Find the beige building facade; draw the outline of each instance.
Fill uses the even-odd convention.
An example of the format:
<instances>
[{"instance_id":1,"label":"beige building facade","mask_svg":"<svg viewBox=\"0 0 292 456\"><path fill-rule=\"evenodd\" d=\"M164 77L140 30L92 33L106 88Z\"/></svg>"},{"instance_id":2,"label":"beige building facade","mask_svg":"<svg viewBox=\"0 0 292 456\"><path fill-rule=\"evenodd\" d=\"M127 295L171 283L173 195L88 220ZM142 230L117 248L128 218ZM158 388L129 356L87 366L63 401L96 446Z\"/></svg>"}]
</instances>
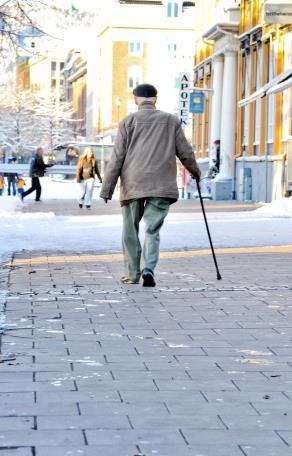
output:
<instances>
[{"instance_id":1,"label":"beige building facade","mask_svg":"<svg viewBox=\"0 0 292 456\"><path fill-rule=\"evenodd\" d=\"M292 57L291 24L287 23L292 14L292 3L284 1L280 3L261 0L242 0L238 3L218 0L197 0L198 34L195 45L195 59L194 78L196 87L211 89L203 114L194 115L193 124L193 134L196 153L206 173L213 153L212 148L215 139L220 139L220 172L212 182L212 198L217 199L232 199L260 201L270 201L285 195L292 190L291 113ZM274 20L268 13L270 8L275 11ZM280 13L286 8L291 10L291 15ZM207 15L210 10L214 11L214 16Z\"/></svg>"},{"instance_id":2,"label":"beige building facade","mask_svg":"<svg viewBox=\"0 0 292 456\"><path fill-rule=\"evenodd\" d=\"M127 115L136 110L132 93L136 85L147 82L156 86L158 90L158 102L157 107L172 113L178 113L178 93L179 73L185 71L192 72L193 64L194 34L194 2L173 1L165 2L156 2L144 1L138 2L109 0L108 5L109 10L104 12L104 23L98 31L98 72L99 76L98 87L98 134L110 135L116 131L119 121Z\"/></svg>"}]
</instances>

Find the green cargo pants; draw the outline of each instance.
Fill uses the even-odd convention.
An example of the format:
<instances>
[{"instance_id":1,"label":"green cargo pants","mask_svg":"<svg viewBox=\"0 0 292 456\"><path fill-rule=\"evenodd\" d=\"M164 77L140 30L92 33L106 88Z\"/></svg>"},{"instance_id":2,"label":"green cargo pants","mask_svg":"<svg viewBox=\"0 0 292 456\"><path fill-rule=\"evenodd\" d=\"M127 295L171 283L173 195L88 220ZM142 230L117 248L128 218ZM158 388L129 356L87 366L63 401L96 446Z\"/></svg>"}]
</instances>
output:
<instances>
[{"instance_id":1,"label":"green cargo pants","mask_svg":"<svg viewBox=\"0 0 292 456\"><path fill-rule=\"evenodd\" d=\"M158 261L159 255L159 245L160 239L159 232L163 224L165 218L169 211L170 201L164 198L153 197L149 197L132 201L128 204L122 207L123 223L123 231L122 240L124 259L124 275L128 278L134 281L139 281L141 275L141 271L145 268L149 268L153 271ZM143 216L145 224L145 237L143 251L142 250L139 238L139 224ZM142 265L141 262L141 252L142 254Z\"/></svg>"}]
</instances>

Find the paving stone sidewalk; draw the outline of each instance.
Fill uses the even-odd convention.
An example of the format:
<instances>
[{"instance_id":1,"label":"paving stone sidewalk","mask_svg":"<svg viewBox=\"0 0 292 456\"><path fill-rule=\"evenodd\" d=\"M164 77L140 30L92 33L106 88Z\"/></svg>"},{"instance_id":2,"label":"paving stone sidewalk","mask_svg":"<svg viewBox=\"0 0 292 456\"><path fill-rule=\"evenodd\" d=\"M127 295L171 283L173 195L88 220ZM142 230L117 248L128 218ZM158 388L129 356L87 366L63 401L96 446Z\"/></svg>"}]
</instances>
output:
<instances>
[{"instance_id":1,"label":"paving stone sidewalk","mask_svg":"<svg viewBox=\"0 0 292 456\"><path fill-rule=\"evenodd\" d=\"M6 456L153 456L292 456L292 286L291 255L283 253L219 255L218 260L223 279L217 282L211 257L204 255L162 259L156 275L158 284L155 289L143 289L140 285L120 286L121 264L115 256L35 253L24 252L14 255L9 273L8 294L5 298L6 321L2 326L0 365L0 455Z\"/></svg>"}]
</instances>

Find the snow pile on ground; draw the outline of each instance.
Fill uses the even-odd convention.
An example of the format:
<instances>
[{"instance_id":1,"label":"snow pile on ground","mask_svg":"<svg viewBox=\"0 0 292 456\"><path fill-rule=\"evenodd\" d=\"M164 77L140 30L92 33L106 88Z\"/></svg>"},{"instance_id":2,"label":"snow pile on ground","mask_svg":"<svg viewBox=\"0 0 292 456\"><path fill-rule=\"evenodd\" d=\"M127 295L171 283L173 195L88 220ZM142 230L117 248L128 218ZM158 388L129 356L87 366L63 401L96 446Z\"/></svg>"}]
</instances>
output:
<instances>
[{"instance_id":1,"label":"snow pile on ground","mask_svg":"<svg viewBox=\"0 0 292 456\"><path fill-rule=\"evenodd\" d=\"M79 187L75 179L66 180L64 179L59 179L56 177L51 178L47 176L40 179L42 189L41 200L56 199L78 199L79 195ZM95 181L93 196L93 200L99 199L101 185L97 178ZM24 201L31 200L35 199L35 191L33 193L27 196ZM26 180L25 191L29 188L31 184L30 178L27 178ZM115 194L114 199L117 198Z\"/></svg>"},{"instance_id":2,"label":"snow pile on ground","mask_svg":"<svg viewBox=\"0 0 292 456\"><path fill-rule=\"evenodd\" d=\"M50 199L78 199L79 187L75 180L61 180L48 177L44 177L40 179L42 190L41 199L45 200ZM99 190L101 189L94 187L93 199L97 199L99 196ZM35 199L35 192L31 193L33 194L27 196L24 200L31 199ZM25 189L26 191L30 186L30 179L27 179Z\"/></svg>"},{"instance_id":3,"label":"snow pile on ground","mask_svg":"<svg viewBox=\"0 0 292 456\"><path fill-rule=\"evenodd\" d=\"M7 216L5 215L10 215L20 210L21 210L22 204L19 198L14 197L2 196L0 198L0 214L1 218Z\"/></svg>"},{"instance_id":4,"label":"snow pile on ground","mask_svg":"<svg viewBox=\"0 0 292 456\"><path fill-rule=\"evenodd\" d=\"M272 217L292 217L292 197L288 197L290 198L283 198L279 199L267 204L260 208L255 211L258 214L264 215Z\"/></svg>"}]
</instances>

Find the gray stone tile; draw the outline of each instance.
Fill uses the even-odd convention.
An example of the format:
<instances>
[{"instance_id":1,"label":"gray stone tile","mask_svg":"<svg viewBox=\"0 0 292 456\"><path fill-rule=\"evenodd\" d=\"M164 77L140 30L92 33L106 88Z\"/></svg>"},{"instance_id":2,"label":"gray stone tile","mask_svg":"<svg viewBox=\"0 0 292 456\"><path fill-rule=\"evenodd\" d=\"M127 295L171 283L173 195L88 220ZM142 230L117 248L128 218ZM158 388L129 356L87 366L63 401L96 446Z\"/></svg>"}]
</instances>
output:
<instances>
[{"instance_id":1,"label":"gray stone tile","mask_svg":"<svg viewBox=\"0 0 292 456\"><path fill-rule=\"evenodd\" d=\"M0 445L0 450L3 456L31 456L32 452L31 453L31 448L20 448L12 449L14 448L9 449L6 447L1 447L1 443Z\"/></svg>"},{"instance_id":2,"label":"gray stone tile","mask_svg":"<svg viewBox=\"0 0 292 456\"><path fill-rule=\"evenodd\" d=\"M114 416L101 414L101 415L61 416L50 416L52 417L44 416L39 416L37 422L39 430L51 430L62 429L66 430L71 429L102 429L117 430L130 429L131 427L128 420L126 416L118 415L120 416Z\"/></svg>"},{"instance_id":3,"label":"gray stone tile","mask_svg":"<svg viewBox=\"0 0 292 456\"><path fill-rule=\"evenodd\" d=\"M34 421L33 417L6 417L0 416L0 432L3 431L14 431L25 430L29 430L34 428ZM4 413L3 412L2 408L0 413Z\"/></svg>"},{"instance_id":4,"label":"gray stone tile","mask_svg":"<svg viewBox=\"0 0 292 456\"><path fill-rule=\"evenodd\" d=\"M79 446L71 447L73 446L53 447L53 456L118 456L132 456L139 453L137 449L134 445L118 445L109 444L107 445L101 445ZM36 449L36 456L52 456L52 446L38 446Z\"/></svg>"},{"instance_id":5,"label":"gray stone tile","mask_svg":"<svg viewBox=\"0 0 292 456\"><path fill-rule=\"evenodd\" d=\"M169 413L164 403L162 402L137 402L132 403L122 402L117 403L115 402L110 403L108 402L106 408L104 402L98 402L93 401L89 402L79 402L80 411L82 415L95 415L99 416L101 415L106 416L110 415L123 416L133 414L140 414L146 417L161 416L168 417Z\"/></svg>"},{"instance_id":6,"label":"gray stone tile","mask_svg":"<svg viewBox=\"0 0 292 456\"><path fill-rule=\"evenodd\" d=\"M160 429L163 431L178 429L182 428L195 429L225 429L225 427L217 416L208 416L208 417L199 415L191 417L186 415L173 415L165 416L165 414L160 415L156 413L154 416L150 416L141 414L130 414L129 417L134 429L142 430L149 429Z\"/></svg>"},{"instance_id":7,"label":"gray stone tile","mask_svg":"<svg viewBox=\"0 0 292 456\"><path fill-rule=\"evenodd\" d=\"M291 447L284 447L280 444L277 446L273 446L267 447L263 445L261 447L260 443L259 445L242 445L241 447L244 452L245 456L290 456L291 454Z\"/></svg>"},{"instance_id":8,"label":"gray stone tile","mask_svg":"<svg viewBox=\"0 0 292 456\"><path fill-rule=\"evenodd\" d=\"M51 391L57 390L62 391L71 391L75 390L74 382L70 380L58 381L46 382L28 382L24 383L18 382L0 383L0 392L3 393L5 392L12 393L24 392Z\"/></svg>"},{"instance_id":9,"label":"gray stone tile","mask_svg":"<svg viewBox=\"0 0 292 456\"><path fill-rule=\"evenodd\" d=\"M278 446L282 442L283 448L285 445L278 435L274 432L266 432L263 430L256 430L256 432L249 430L201 430L196 431L188 429L181 429L184 435L190 445L201 444L225 445L227 441L230 444L244 445L261 444L267 446Z\"/></svg>"},{"instance_id":10,"label":"gray stone tile","mask_svg":"<svg viewBox=\"0 0 292 456\"><path fill-rule=\"evenodd\" d=\"M120 432L118 431L91 430L87 430L86 433L89 445L96 444L119 444L123 445L128 442L132 442L136 445L139 445L140 443L149 444L157 444L161 443L171 445L182 444L183 439L179 432L175 431L163 433L159 430L124 430Z\"/></svg>"},{"instance_id":11,"label":"gray stone tile","mask_svg":"<svg viewBox=\"0 0 292 456\"><path fill-rule=\"evenodd\" d=\"M84 439L81 431L75 430L54 430L54 438L52 439L52 435L51 431L47 430L20 430L16 432L14 431L0 431L0 448L5 442L5 446L9 447L28 446L47 445L49 442L51 446L84 445Z\"/></svg>"},{"instance_id":12,"label":"gray stone tile","mask_svg":"<svg viewBox=\"0 0 292 456\"><path fill-rule=\"evenodd\" d=\"M10 404L1 405L1 415L6 416L35 416L42 415L46 416L59 415L78 415L78 409L76 403L72 402L66 403L60 401L53 403L23 403L19 402L18 404L16 401L14 403Z\"/></svg>"},{"instance_id":13,"label":"gray stone tile","mask_svg":"<svg viewBox=\"0 0 292 456\"><path fill-rule=\"evenodd\" d=\"M151 455L160 456L242 456L243 454L237 445L203 445L199 444L186 446L186 445L177 446L159 445L160 444L152 445L154 444L147 445L142 443L138 445L145 456Z\"/></svg>"},{"instance_id":14,"label":"gray stone tile","mask_svg":"<svg viewBox=\"0 0 292 456\"><path fill-rule=\"evenodd\" d=\"M276 412L272 415L254 416L250 416L247 421L246 417L239 415L235 416L221 415L219 416L228 429L233 430L256 430L256 429L272 431L280 430L291 431L292 433L292 411L285 414L277 414Z\"/></svg>"},{"instance_id":15,"label":"gray stone tile","mask_svg":"<svg viewBox=\"0 0 292 456\"><path fill-rule=\"evenodd\" d=\"M116 402L120 403L121 399L117 391L99 391L98 388L89 388L85 391L43 391L37 393L37 402L40 404L47 404L47 406L52 406L49 404L56 403L74 403L82 401L101 402L116 403Z\"/></svg>"}]
</instances>

